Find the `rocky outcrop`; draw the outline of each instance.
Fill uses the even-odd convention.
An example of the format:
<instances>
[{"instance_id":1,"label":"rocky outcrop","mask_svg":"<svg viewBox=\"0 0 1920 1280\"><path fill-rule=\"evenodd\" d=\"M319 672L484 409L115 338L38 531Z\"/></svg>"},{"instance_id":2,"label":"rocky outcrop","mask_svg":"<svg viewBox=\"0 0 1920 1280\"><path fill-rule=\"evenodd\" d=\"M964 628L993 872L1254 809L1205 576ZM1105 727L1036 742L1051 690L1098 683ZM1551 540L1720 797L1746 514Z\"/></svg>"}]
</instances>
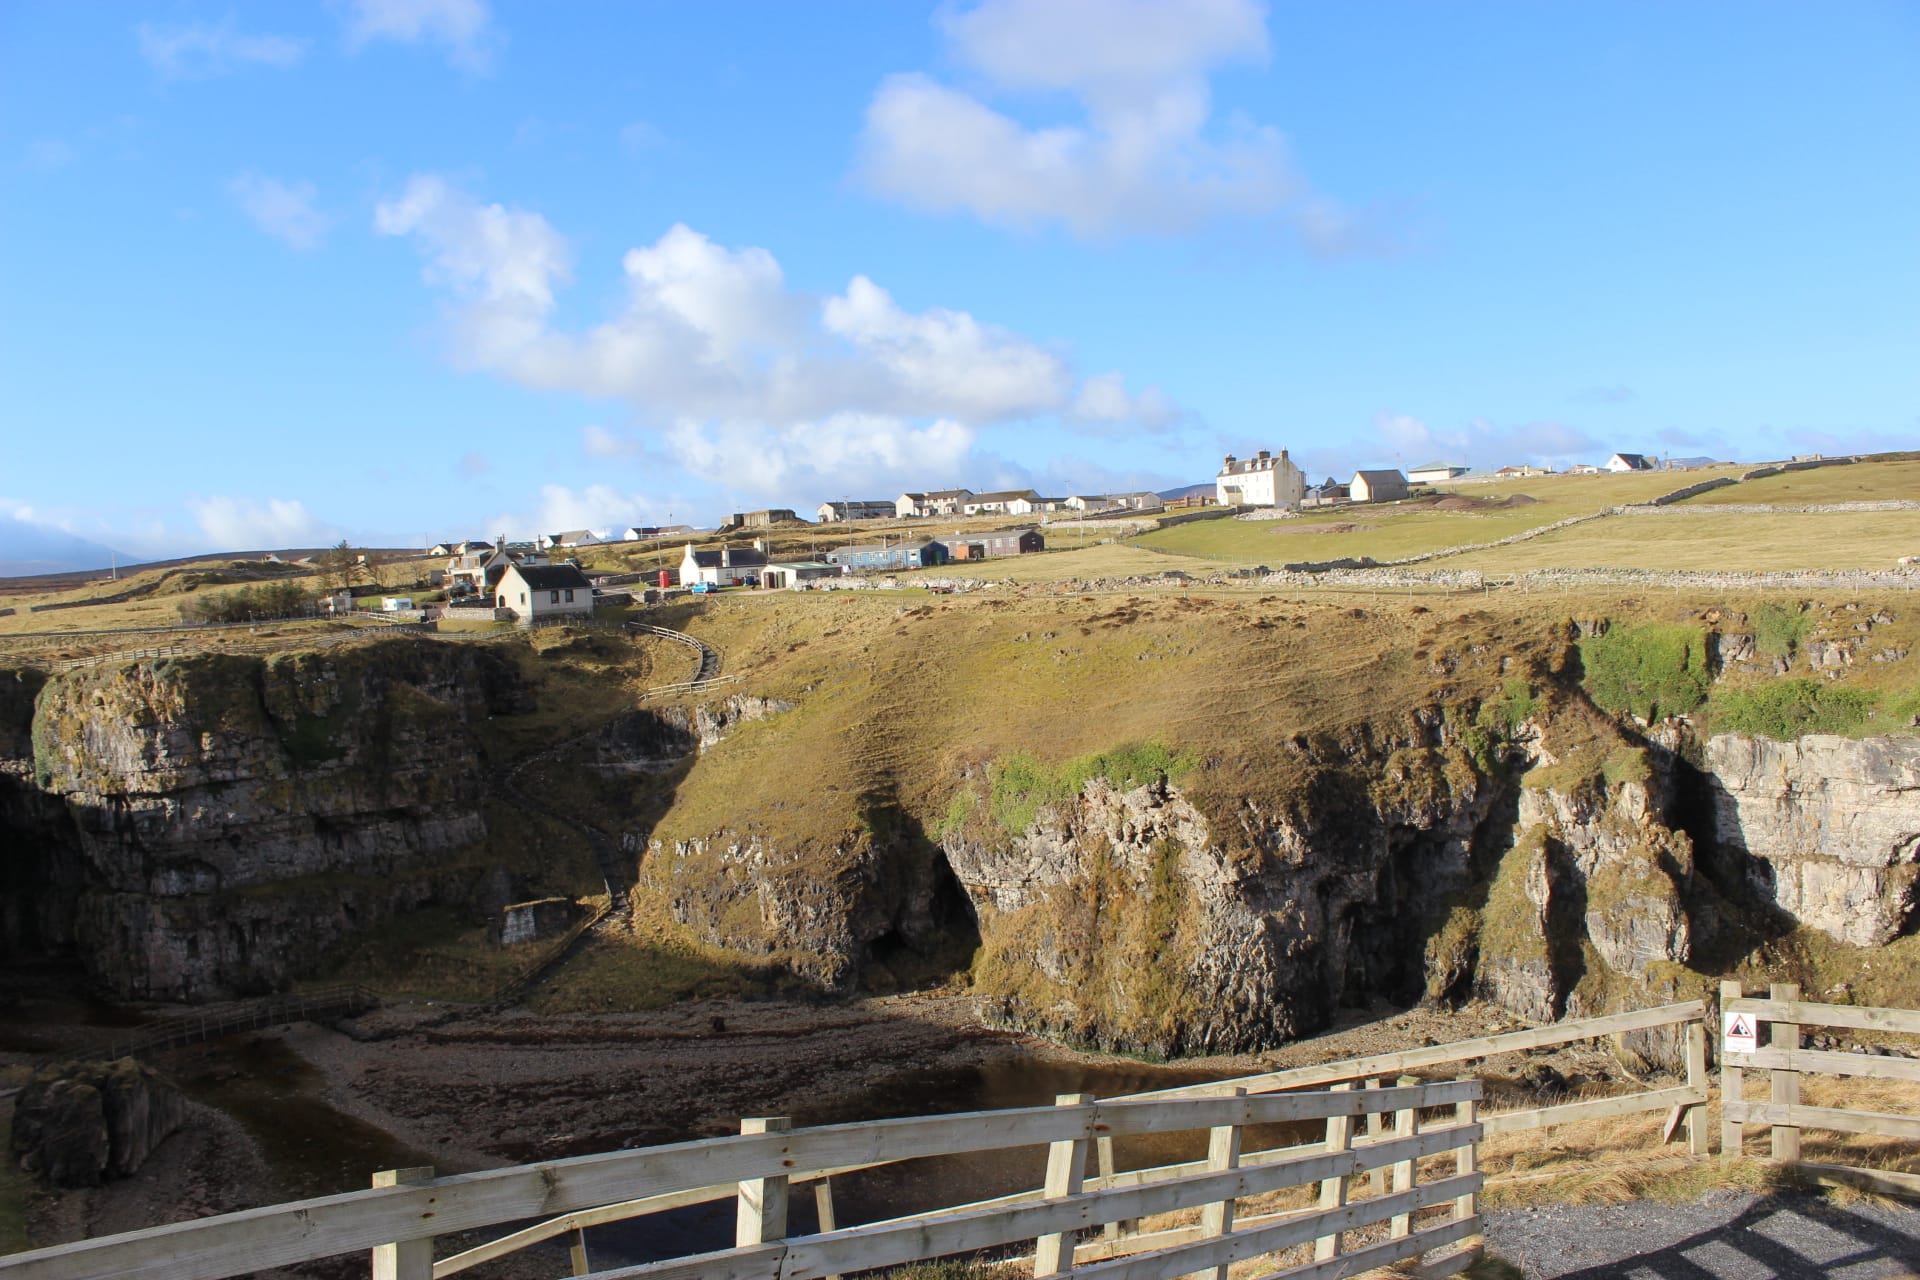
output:
<instances>
[{"instance_id":1,"label":"rocky outcrop","mask_svg":"<svg viewBox=\"0 0 1920 1280\"><path fill-rule=\"evenodd\" d=\"M456 852L482 839L483 762L471 722L522 707L524 695L511 662L486 648L394 639L362 647L260 658L215 655L99 666L52 678L36 693L30 763L14 758L8 821L36 871L37 918L70 920L68 939L93 976L123 997L189 1000L271 990L314 965L332 945L382 918L457 891L447 873Z\"/></svg>"},{"instance_id":2,"label":"rocky outcrop","mask_svg":"<svg viewBox=\"0 0 1920 1280\"><path fill-rule=\"evenodd\" d=\"M29 1081L16 1098L10 1152L26 1171L39 1174L50 1186L65 1188L92 1186L136 1173L154 1149L184 1123L187 1105L183 1097L150 1070L129 1057L110 1063L69 1063L42 1070Z\"/></svg>"},{"instance_id":3,"label":"rocky outcrop","mask_svg":"<svg viewBox=\"0 0 1920 1280\"><path fill-rule=\"evenodd\" d=\"M1295 806L1281 812L1244 807L1226 828L1165 780L1122 789L1103 776L1091 779L1068 802L1047 804L1018 832L998 827L983 807L943 835L945 858L978 912L982 948L973 974L985 1008L996 1020L1107 1048L1154 1054L1248 1051L1283 1043L1324 1026L1344 998L1387 991L1416 994L1426 985L1422 941L1445 917L1447 904L1471 879L1474 842L1499 795L1458 745L1393 748L1381 769L1363 769L1315 761Z\"/></svg>"},{"instance_id":4,"label":"rocky outcrop","mask_svg":"<svg viewBox=\"0 0 1920 1280\"><path fill-rule=\"evenodd\" d=\"M1718 857L1759 898L1799 922L1856 947L1879 945L1900 934L1914 916L1916 875L1920 875L1920 739L1905 737L1848 738L1813 734L1789 743L1729 733L1707 740L1705 758Z\"/></svg>"},{"instance_id":5,"label":"rocky outcrop","mask_svg":"<svg viewBox=\"0 0 1920 1280\"><path fill-rule=\"evenodd\" d=\"M962 903L943 862L917 826L888 803L866 805L844 839L831 845L720 831L711 837L649 842L636 895L636 910L663 909L702 942L786 969L827 992L845 991L863 981L872 962L894 963L903 951L928 956L945 949L956 929L968 932Z\"/></svg>"}]
</instances>

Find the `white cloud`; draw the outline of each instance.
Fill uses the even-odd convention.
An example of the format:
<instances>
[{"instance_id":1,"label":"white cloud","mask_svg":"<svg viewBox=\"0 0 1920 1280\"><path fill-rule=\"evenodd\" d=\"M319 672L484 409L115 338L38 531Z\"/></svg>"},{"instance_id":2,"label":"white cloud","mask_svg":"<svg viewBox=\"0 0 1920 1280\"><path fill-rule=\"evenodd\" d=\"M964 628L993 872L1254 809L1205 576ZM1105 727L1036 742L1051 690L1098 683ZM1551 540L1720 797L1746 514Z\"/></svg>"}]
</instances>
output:
<instances>
[{"instance_id":1,"label":"white cloud","mask_svg":"<svg viewBox=\"0 0 1920 1280\"><path fill-rule=\"evenodd\" d=\"M1149 387L1137 394L1127 392L1123 375L1116 371L1087 377L1069 409L1069 422L1096 434L1112 434L1122 430L1141 429L1149 431L1162 431L1179 423L1185 415L1159 388Z\"/></svg>"},{"instance_id":2,"label":"white cloud","mask_svg":"<svg viewBox=\"0 0 1920 1280\"><path fill-rule=\"evenodd\" d=\"M454 67L478 75L489 71L499 37L492 27L492 15L486 0L351 0L347 18L348 46L357 49L375 41L384 40L407 44L430 42L444 46Z\"/></svg>"},{"instance_id":3,"label":"white cloud","mask_svg":"<svg viewBox=\"0 0 1920 1280\"><path fill-rule=\"evenodd\" d=\"M1532 462L1556 465L1577 460L1603 461L1606 452L1598 441L1579 429L1557 422L1537 422L1504 426L1479 418L1455 430L1436 430L1420 419L1406 414L1383 414L1375 421L1376 435L1401 466L1417 466L1429 461L1444 461L1482 467ZM1370 461L1361 459L1358 466L1382 465L1390 459L1376 457Z\"/></svg>"},{"instance_id":4,"label":"white cloud","mask_svg":"<svg viewBox=\"0 0 1920 1280\"><path fill-rule=\"evenodd\" d=\"M636 156L662 145L664 137L654 125L644 120L635 120L622 127L618 135L621 148L628 156Z\"/></svg>"},{"instance_id":5,"label":"white cloud","mask_svg":"<svg viewBox=\"0 0 1920 1280\"><path fill-rule=\"evenodd\" d=\"M301 501L275 498L262 503L252 498L215 497L187 499L187 505L210 545L221 550L250 550L322 546L337 542L341 535L337 527L312 515Z\"/></svg>"},{"instance_id":6,"label":"white cloud","mask_svg":"<svg viewBox=\"0 0 1920 1280\"><path fill-rule=\"evenodd\" d=\"M910 312L871 279L855 275L843 293L816 301L789 289L778 261L763 247L728 248L681 224L623 256L626 302L610 319L581 332L561 332L550 325L558 288L571 274L567 241L538 214L481 203L435 176L416 176L399 196L378 206L374 223L383 234L409 237L426 259L426 278L454 295L452 348L456 361L538 387L627 401L650 423L713 422L778 430L794 422L952 419L972 425L1069 410L1076 382L1069 361L1050 349L960 311L938 308ZM589 434L589 451L606 442Z\"/></svg>"},{"instance_id":7,"label":"white cloud","mask_svg":"<svg viewBox=\"0 0 1920 1280\"><path fill-rule=\"evenodd\" d=\"M142 23L135 30L141 54L157 72L168 79L203 79L233 71L245 65L286 68L302 60L306 47L304 41L277 35L243 33L237 29L230 18L220 22L177 26L166 26Z\"/></svg>"},{"instance_id":8,"label":"white cloud","mask_svg":"<svg viewBox=\"0 0 1920 1280\"><path fill-rule=\"evenodd\" d=\"M932 483L926 477L963 476L973 471L974 428L947 418L917 425L887 415L848 412L768 430L736 422L711 426L685 421L669 431L668 442L677 460L690 471L731 492L765 496L799 493L892 497L911 485Z\"/></svg>"},{"instance_id":9,"label":"white cloud","mask_svg":"<svg viewBox=\"0 0 1920 1280\"><path fill-rule=\"evenodd\" d=\"M322 245L333 221L316 207L317 190L311 182L287 183L247 172L229 181L228 190L242 211L258 229L300 251L310 251Z\"/></svg>"},{"instance_id":10,"label":"white cloud","mask_svg":"<svg viewBox=\"0 0 1920 1280\"><path fill-rule=\"evenodd\" d=\"M989 223L1022 229L1059 222L1080 236L1181 232L1219 216L1287 216L1314 252L1343 252L1359 242L1352 220L1330 199L1313 193L1294 168L1285 139L1277 130L1234 115L1215 123L1207 75L1220 64L1267 60L1264 10L1251 0L986 0L967 10L944 12L939 20L953 57L994 91L1066 94L1078 101L1082 122L1031 127L975 96L918 73L885 78L870 102L860 146L859 176L877 193L930 212L966 211Z\"/></svg>"},{"instance_id":11,"label":"white cloud","mask_svg":"<svg viewBox=\"0 0 1920 1280\"><path fill-rule=\"evenodd\" d=\"M554 483L541 486L536 504L529 511L496 513L487 522L488 529L507 533L510 538L530 538L539 534L584 528L617 537L629 526L663 523L670 509L659 496L628 492L607 483L575 488Z\"/></svg>"},{"instance_id":12,"label":"white cloud","mask_svg":"<svg viewBox=\"0 0 1920 1280\"><path fill-rule=\"evenodd\" d=\"M75 161L77 153L71 144L58 139L41 139L28 144L24 157L27 167L39 170L51 170L65 167Z\"/></svg>"}]
</instances>

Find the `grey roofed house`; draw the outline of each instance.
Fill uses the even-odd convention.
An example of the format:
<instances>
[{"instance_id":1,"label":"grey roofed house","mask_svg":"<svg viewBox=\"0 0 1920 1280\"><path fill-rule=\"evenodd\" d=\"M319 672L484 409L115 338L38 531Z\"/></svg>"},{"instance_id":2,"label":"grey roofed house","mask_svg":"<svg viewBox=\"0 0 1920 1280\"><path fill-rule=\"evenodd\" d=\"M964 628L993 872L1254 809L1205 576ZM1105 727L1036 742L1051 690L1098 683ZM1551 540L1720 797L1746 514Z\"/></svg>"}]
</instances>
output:
<instances>
[{"instance_id":1,"label":"grey roofed house","mask_svg":"<svg viewBox=\"0 0 1920 1280\"><path fill-rule=\"evenodd\" d=\"M591 589L591 584L580 568L570 564L554 564L532 565L523 564L515 566L520 577L534 590Z\"/></svg>"},{"instance_id":2,"label":"grey roofed house","mask_svg":"<svg viewBox=\"0 0 1920 1280\"><path fill-rule=\"evenodd\" d=\"M724 562L722 548L705 549L692 549L690 553L696 566L703 568L759 568L769 563L767 554L756 547L744 547L729 547L724 549Z\"/></svg>"},{"instance_id":3,"label":"grey roofed house","mask_svg":"<svg viewBox=\"0 0 1920 1280\"><path fill-rule=\"evenodd\" d=\"M1670 470L1689 470L1718 465L1717 460L1704 456L1697 457L1669 458L1665 460L1664 467Z\"/></svg>"}]
</instances>

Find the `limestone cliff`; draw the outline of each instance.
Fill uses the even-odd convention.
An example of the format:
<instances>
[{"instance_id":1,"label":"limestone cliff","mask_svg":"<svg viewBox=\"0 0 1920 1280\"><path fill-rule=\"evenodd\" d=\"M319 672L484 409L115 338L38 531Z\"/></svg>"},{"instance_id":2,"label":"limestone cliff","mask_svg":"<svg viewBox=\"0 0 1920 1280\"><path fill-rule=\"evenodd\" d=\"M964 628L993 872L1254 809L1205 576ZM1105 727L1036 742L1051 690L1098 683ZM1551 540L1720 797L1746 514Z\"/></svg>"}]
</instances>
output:
<instances>
[{"instance_id":1,"label":"limestone cliff","mask_svg":"<svg viewBox=\"0 0 1920 1280\"><path fill-rule=\"evenodd\" d=\"M40 943L67 942L99 982L125 997L192 1000L280 987L355 930L447 892L454 853L482 839L483 764L473 722L514 708L524 696L511 663L488 648L390 640L331 652L259 658L215 655L104 665L51 678L37 692L31 721L32 767L16 756L9 768L12 876L36 885ZM19 748L17 707L10 750Z\"/></svg>"},{"instance_id":2,"label":"limestone cliff","mask_svg":"<svg viewBox=\"0 0 1920 1280\"><path fill-rule=\"evenodd\" d=\"M982 811L951 824L942 839L945 856L978 913L982 949L973 976L986 1008L997 1020L1104 1047L1157 1054L1246 1051L1280 1043L1323 1027L1343 1000L1379 993L1416 994L1424 984L1422 941L1449 899L1469 885L1480 830L1499 802L1500 791L1444 729L1441 716L1413 717L1432 737L1391 745L1378 769L1359 767L1343 748L1304 750L1296 802L1278 810L1245 804L1226 819L1209 817L1165 777L1127 788L1096 775L1065 801L1043 805L1023 828L1010 831Z\"/></svg>"},{"instance_id":3,"label":"limestone cliff","mask_svg":"<svg viewBox=\"0 0 1920 1280\"><path fill-rule=\"evenodd\" d=\"M1752 894L1799 922L1856 947L1887 943L1909 925L1915 909L1915 879L1920 873L1920 739L1909 737L1848 738L1813 734L1788 743L1738 734L1722 734L1705 743L1706 775L1710 781L1716 844L1734 873L1743 876Z\"/></svg>"}]
</instances>

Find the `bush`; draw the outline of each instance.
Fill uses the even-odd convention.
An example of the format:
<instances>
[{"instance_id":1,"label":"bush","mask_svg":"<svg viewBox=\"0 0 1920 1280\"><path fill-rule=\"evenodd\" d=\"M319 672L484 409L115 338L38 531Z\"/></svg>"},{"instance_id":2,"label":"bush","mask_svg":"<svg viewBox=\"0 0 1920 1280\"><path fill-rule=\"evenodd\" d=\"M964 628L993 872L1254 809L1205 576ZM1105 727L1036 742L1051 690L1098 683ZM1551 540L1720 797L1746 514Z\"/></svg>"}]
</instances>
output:
<instances>
[{"instance_id":1,"label":"bush","mask_svg":"<svg viewBox=\"0 0 1920 1280\"><path fill-rule=\"evenodd\" d=\"M1081 757L1052 769L1024 753L1015 753L996 763L990 771L989 808L1002 829L1011 835L1026 829L1045 805L1066 803L1079 794L1089 780L1102 776L1121 789L1143 785L1163 775L1173 780L1193 767L1193 758L1154 741L1125 745L1112 751Z\"/></svg>"},{"instance_id":2,"label":"bush","mask_svg":"<svg viewBox=\"0 0 1920 1280\"><path fill-rule=\"evenodd\" d=\"M1714 728L1786 741L1811 733L1850 734L1863 730L1882 699L1870 692L1808 679L1773 681L1749 688L1721 690L1714 695L1712 713Z\"/></svg>"},{"instance_id":3,"label":"bush","mask_svg":"<svg viewBox=\"0 0 1920 1280\"><path fill-rule=\"evenodd\" d=\"M1584 673L1583 685L1596 704L1615 715L1630 713L1650 723L1664 717L1689 713L1705 701L1710 681L1704 629L1690 624L1648 624L1632 628L1615 627L1602 634L1586 636L1579 644Z\"/></svg>"},{"instance_id":4,"label":"bush","mask_svg":"<svg viewBox=\"0 0 1920 1280\"><path fill-rule=\"evenodd\" d=\"M184 621L210 623L231 623L304 614L309 608L312 597L303 587L293 581L280 581L242 588L217 595L210 595L189 600L179 607Z\"/></svg>"},{"instance_id":5,"label":"bush","mask_svg":"<svg viewBox=\"0 0 1920 1280\"><path fill-rule=\"evenodd\" d=\"M1793 656L1811 625L1810 615L1796 605L1766 602L1752 612L1755 644L1758 650L1767 656L1785 658Z\"/></svg>"}]
</instances>

